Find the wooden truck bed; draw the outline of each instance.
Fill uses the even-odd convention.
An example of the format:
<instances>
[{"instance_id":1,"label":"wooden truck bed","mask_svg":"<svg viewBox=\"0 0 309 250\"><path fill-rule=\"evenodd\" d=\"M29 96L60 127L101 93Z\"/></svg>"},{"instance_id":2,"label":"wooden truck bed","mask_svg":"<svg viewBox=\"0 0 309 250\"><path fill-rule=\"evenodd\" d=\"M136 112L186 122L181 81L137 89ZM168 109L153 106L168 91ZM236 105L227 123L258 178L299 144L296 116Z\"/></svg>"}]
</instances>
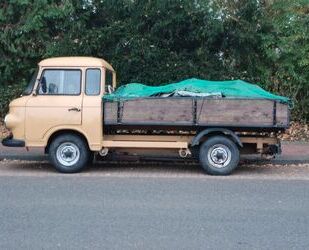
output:
<instances>
[{"instance_id":1,"label":"wooden truck bed","mask_svg":"<svg viewBox=\"0 0 309 250\"><path fill-rule=\"evenodd\" d=\"M104 109L104 126L109 126L123 127L134 126L139 127L143 126L160 127L179 127L191 129L195 127L221 127L232 128L235 130L268 130L272 131L286 129L289 124L289 109L287 104L283 104L278 101L263 99L242 99L224 98L216 99L212 98L190 97L150 97L148 98L113 101L103 101Z\"/></svg>"}]
</instances>

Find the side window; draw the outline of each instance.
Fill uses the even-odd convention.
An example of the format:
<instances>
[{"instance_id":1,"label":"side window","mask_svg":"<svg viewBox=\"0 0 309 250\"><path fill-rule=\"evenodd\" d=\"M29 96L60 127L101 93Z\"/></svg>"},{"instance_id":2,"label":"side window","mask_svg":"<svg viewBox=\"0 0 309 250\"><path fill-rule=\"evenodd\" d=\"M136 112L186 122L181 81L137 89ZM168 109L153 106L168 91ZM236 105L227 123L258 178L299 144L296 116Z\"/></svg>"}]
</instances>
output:
<instances>
[{"instance_id":1,"label":"side window","mask_svg":"<svg viewBox=\"0 0 309 250\"><path fill-rule=\"evenodd\" d=\"M104 71L106 72L105 75L105 93L109 93L109 85L112 89L113 85L113 72L107 69Z\"/></svg>"},{"instance_id":2,"label":"side window","mask_svg":"<svg viewBox=\"0 0 309 250\"><path fill-rule=\"evenodd\" d=\"M39 94L42 95L79 95L81 90L81 71L79 70L69 70L51 69L47 69L43 71L40 83L39 90Z\"/></svg>"},{"instance_id":3,"label":"side window","mask_svg":"<svg viewBox=\"0 0 309 250\"><path fill-rule=\"evenodd\" d=\"M86 84L85 93L88 95L98 95L100 94L101 82L101 70L99 69L87 69L86 74Z\"/></svg>"}]
</instances>

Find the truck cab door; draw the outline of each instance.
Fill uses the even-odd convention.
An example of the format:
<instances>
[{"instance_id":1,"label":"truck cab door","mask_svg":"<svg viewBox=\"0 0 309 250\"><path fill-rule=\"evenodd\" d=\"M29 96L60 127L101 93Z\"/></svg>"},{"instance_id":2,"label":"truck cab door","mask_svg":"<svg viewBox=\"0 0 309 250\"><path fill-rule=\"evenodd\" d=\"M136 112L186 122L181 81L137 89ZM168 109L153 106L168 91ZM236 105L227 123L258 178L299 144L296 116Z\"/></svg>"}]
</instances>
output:
<instances>
[{"instance_id":1,"label":"truck cab door","mask_svg":"<svg viewBox=\"0 0 309 250\"><path fill-rule=\"evenodd\" d=\"M36 94L29 98L26 105L26 118L25 131L26 139L33 144L42 140L48 131L57 127L64 126L68 128L71 126L79 126L82 122L82 104L83 100L82 87L82 72L79 68L69 69L61 69L47 68L42 71L40 79L36 90Z\"/></svg>"}]
</instances>

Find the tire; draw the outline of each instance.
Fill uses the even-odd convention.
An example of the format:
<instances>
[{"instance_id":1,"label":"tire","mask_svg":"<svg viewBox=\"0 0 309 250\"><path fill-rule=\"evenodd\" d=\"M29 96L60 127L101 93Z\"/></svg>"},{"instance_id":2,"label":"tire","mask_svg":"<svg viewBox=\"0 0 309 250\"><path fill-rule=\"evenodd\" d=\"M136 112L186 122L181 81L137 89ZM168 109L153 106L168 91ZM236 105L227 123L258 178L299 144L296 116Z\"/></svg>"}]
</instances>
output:
<instances>
[{"instance_id":1,"label":"tire","mask_svg":"<svg viewBox=\"0 0 309 250\"><path fill-rule=\"evenodd\" d=\"M62 173L75 173L79 172L86 167L89 162L90 156L90 151L86 142L80 137L76 135L72 134L66 134L56 137L51 143L49 149L49 154L50 162L52 163L56 170Z\"/></svg>"},{"instance_id":2,"label":"tire","mask_svg":"<svg viewBox=\"0 0 309 250\"><path fill-rule=\"evenodd\" d=\"M239 160L239 150L236 144L232 141L226 137L222 136L215 136L206 140L200 147L199 156L199 160L202 167L208 174L213 175L228 175L238 166Z\"/></svg>"}]
</instances>

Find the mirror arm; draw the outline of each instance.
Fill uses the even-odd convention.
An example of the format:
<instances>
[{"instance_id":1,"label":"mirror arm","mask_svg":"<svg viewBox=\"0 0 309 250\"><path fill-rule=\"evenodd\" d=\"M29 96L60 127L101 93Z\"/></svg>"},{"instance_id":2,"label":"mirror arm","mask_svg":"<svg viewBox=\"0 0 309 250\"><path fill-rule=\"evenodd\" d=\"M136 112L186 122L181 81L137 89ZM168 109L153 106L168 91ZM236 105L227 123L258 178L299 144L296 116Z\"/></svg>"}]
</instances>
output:
<instances>
[{"instance_id":1,"label":"mirror arm","mask_svg":"<svg viewBox=\"0 0 309 250\"><path fill-rule=\"evenodd\" d=\"M37 84L35 89L33 90L32 94L33 96L37 96L39 92L39 88L41 80L42 79L36 79L38 80L38 84Z\"/></svg>"}]
</instances>

